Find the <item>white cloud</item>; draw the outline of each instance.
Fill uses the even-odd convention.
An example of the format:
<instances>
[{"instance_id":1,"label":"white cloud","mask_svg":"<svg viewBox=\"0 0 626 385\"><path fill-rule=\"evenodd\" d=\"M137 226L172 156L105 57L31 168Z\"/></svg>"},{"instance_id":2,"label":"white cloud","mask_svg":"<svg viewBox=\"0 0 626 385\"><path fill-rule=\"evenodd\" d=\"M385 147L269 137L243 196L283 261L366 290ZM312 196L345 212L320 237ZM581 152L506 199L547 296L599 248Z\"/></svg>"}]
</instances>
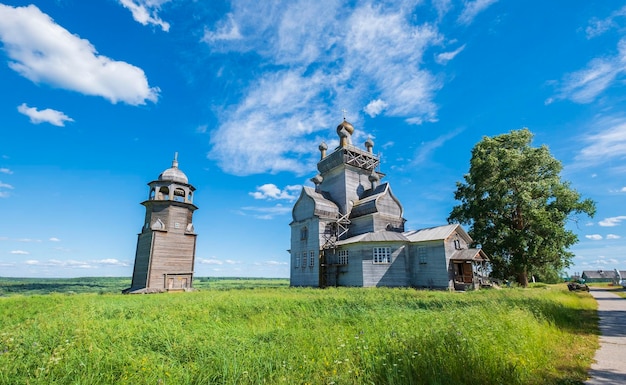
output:
<instances>
[{"instance_id":1,"label":"white cloud","mask_svg":"<svg viewBox=\"0 0 626 385\"><path fill-rule=\"evenodd\" d=\"M7 168L0 168L0 173L11 175L13 174L13 171Z\"/></svg>"},{"instance_id":2,"label":"white cloud","mask_svg":"<svg viewBox=\"0 0 626 385\"><path fill-rule=\"evenodd\" d=\"M626 220L626 216L615 216L617 217L612 217L606 218L598 223L600 226L605 227L614 227L620 225L622 221Z\"/></svg>"},{"instance_id":3,"label":"white cloud","mask_svg":"<svg viewBox=\"0 0 626 385\"><path fill-rule=\"evenodd\" d=\"M239 40L243 38L239 30L238 26L234 20L232 13L228 13L225 20L221 21L216 27L214 31L205 28L203 38L200 40L207 43L212 43L218 41L227 40L225 41L235 40Z\"/></svg>"},{"instance_id":4,"label":"white cloud","mask_svg":"<svg viewBox=\"0 0 626 385\"><path fill-rule=\"evenodd\" d=\"M159 89L149 87L145 74L142 69L121 61L116 61L102 55L98 55L96 49L90 42L71 33L56 23L47 15L43 13L34 5L23 7L11 7L0 3L0 39L4 44L4 49L10 58L9 67L24 77L36 83L45 83L55 87L79 92L84 94L104 97L113 103L122 102L132 105L141 105L148 101L157 102Z\"/></svg>"},{"instance_id":5,"label":"white cloud","mask_svg":"<svg viewBox=\"0 0 626 385\"><path fill-rule=\"evenodd\" d=\"M288 2L284 3L244 1L233 4L231 13L206 33L204 40L215 54L234 51L246 53L252 50L259 59L258 76L244 88L242 100L219 113L219 125L211 134L211 148L208 157L216 161L223 171L238 175L287 171L299 173L309 172L315 166L317 146L340 121L341 107L358 113L347 117L359 130L359 113L366 104L366 113L380 113L386 116L401 117L413 124L436 120L437 107L433 101L436 91L442 87L442 79L423 68L423 54L427 48L440 43L442 39L435 27L428 23L416 25L411 13L404 13L404 9L414 9L408 5L385 8L386 4L374 6L366 4L351 10L338 9L340 4L331 0ZM383 104L370 104L372 93L385 103L387 108L378 110ZM324 137L315 136L322 131Z\"/></svg>"},{"instance_id":6,"label":"white cloud","mask_svg":"<svg viewBox=\"0 0 626 385\"><path fill-rule=\"evenodd\" d=\"M607 234L606 238L607 240L610 239L620 239L621 237L621 236L614 234Z\"/></svg>"},{"instance_id":7,"label":"white cloud","mask_svg":"<svg viewBox=\"0 0 626 385\"><path fill-rule=\"evenodd\" d=\"M198 261L199 262L202 264L217 265L222 265L223 263L223 262L217 259L209 259L199 258Z\"/></svg>"},{"instance_id":8,"label":"white cloud","mask_svg":"<svg viewBox=\"0 0 626 385\"><path fill-rule=\"evenodd\" d=\"M30 254L29 252L21 250L14 250L10 251L10 254L21 255L26 255Z\"/></svg>"},{"instance_id":9,"label":"white cloud","mask_svg":"<svg viewBox=\"0 0 626 385\"><path fill-rule=\"evenodd\" d=\"M161 27L162 31L169 32L170 24L162 20L158 15L162 5L170 1L171 0L119 0L120 4L131 11L134 20L145 26L149 24Z\"/></svg>"},{"instance_id":10,"label":"white cloud","mask_svg":"<svg viewBox=\"0 0 626 385\"><path fill-rule=\"evenodd\" d=\"M434 7L437 11L438 16L438 20L440 20L449 12L452 7L451 0L432 0L433 5Z\"/></svg>"},{"instance_id":11,"label":"white cloud","mask_svg":"<svg viewBox=\"0 0 626 385\"><path fill-rule=\"evenodd\" d=\"M34 260L26 260L24 263L30 266L50 267L68 269L90 269L105 268L108 266L118 266L123 267L130 266L127 262L120 261L116 259L111 259L93 260L89 261L85 260L63 260L51 259L46 261Z\"/></svg>"},{"instance_id":12,"label":"white cloud","mask_svg":"<svg viewBox=\"0 0 626 385\"><path fill-rule=\"evenodd\" d=\"M619 27L619 25L615 20L620 17L626 16L626 5L620 9L614 12L608 17L604 19L599 19L595 18L591 19L588 26L585 30L586 34L589 39L599 36L603 34L609 30L615 27Z\"/></svg>"},{"instance_id":13,"label":"white cloud","mask_svg":"<svg viewBox=\"0 0 626 385\"><path fill-rule=\"evenodd\" d=\"M622 192L626 192L626 187L623 187L618 191Z\"/></svg>"},{"instance_id":14,"label":"white cloud","mask_svg":"<svg viewBox=\"0 0 626 385\"><path fill-rule=\"evenodd\" d=\"M444 65L448 62L456 57L460 52L464 50L465 46L466 45L462 45L462 46L453 51L449 52L440 53L435 56L435 61L440 64Z\"/></svg>"},{"instance_id":15,"label":"white cloud","mask_svg":"<svg viewBox=\"0 0 626 385\"><path fill-rule=\"evenodd\" d=\"M458 18L458 22L464 25L468 25L472 23L475 18L478 14L486 9L490 6L499 0L475 0L473 1L465 1L463 10Z\"/></svg>"},{"instance_id":16,"label":"white cloud","mask_svg":"<svg viewBox=\"0 0 626 385\"><path fill-rule=\"evenodd\" d=\"M388 104L384 101L380 99L377 99L370 101L366 107L364 108L364 112L366 112L370 117L374 117L378 115L384 111L388 106Z\"/></svg>"},{"instance_id":17,"label":"white cloud","mask_svg":"<svg viewBox=\"0 0 626 385\"><path fill-rule=\"evenodd\" d=\"M274 266L281 266L288 265L288 263L287 262L275 261L265 261L264 263L265 265Z\"/></svg>"},{"instance_id":18,"label":"white cloud","mask_svg":"<svg viewBox=\"0 0 626 385\"><path fill-rule=\"evenodd\" d=\"M62 127L66 121L73 122L74 120L66 115L62 112L56 110L50 109L38 110L34 107L29 107L24 103L17 107L19 112L29 117L32 124L37 124L45 122L49 123L53 125Z\"/></svg>"},{"instance_id":19,"label":"white cloud","mask_svg":"<svg viewBox=\"0 0 626 385\"><path fill-rule=\"evenodd\" d=\"M30 243L41 243L41 240L39 239L25 238L21 238L16 240L19 242Z\"/></svg>"},{"instance_id":20,"label":"white cloud","mask_svg":"<svg viewBox=\"0 0 626 385\"><path fill-rule=\"evenodd\" d=\"M279 189L276 185L272 184L264 184L264 185L257 187L257 191L248 193L256 199L283 199L291 201L295 200L298 197L297 192L301 191L302 186L298 185L290 185L286 186L284 190Z\"/></svg>"},{"instance_id":21,"label":"white cloud","mask_svg":"<svg viewBox=\"0 0 626 385\"><path fill-rule=\"evenodd\" d=\"M618 54L613 56L605 56L592 59L588 64L586 68L566 75L563 79L559 94L556 96L560 99L568 99L574 102L583 104L592 102L599 95L612 85L616 83L618 78L626 72L626 38L619 40L618 47Z\"/></svg>"},{"instance_id":22,"label":"white cloud","mask_svg":"<svg viewBox=\"0 0 626 385\"><path fill-rule=\"evenodd\" d=\"M601 235L597 234L593 234L591 235L586 235L584 236L588 239L595 240L601 240L604 238Z\"/></svg>"},{"instance_id":23,"label":"white cloud","mask_svg":"<svg viewBox=\"0 0 626 385\"><path fill-rule=\"evenodd\" d=\"M96 260L92 262L99 265L121 266L128 266L130 265L126 262L122 261L112 258L107 258L109 259Z\"/></svg>"},{"instance_id":24,"label":"white cloud","mask_svg":"<svg viewBox=\"0 0 626 385\"><path fill-rule=\"evenodd\" d=\"M593 123L593 125L597 132L586 136L582 139L586 144L579 152L576 156L577 160L594 164L607 162L613 159L626 157L626 118L620 117L608 117Z\"/></svg>"},{"instance_id":25,"label":"white cloud","mask_svg":"<svg viewBox=\"0 0 626 385\"><path fill-rule=\"evenodd\" d=\"M54 242L60 242L60 239L55 237L51 237L50 239L49 237L49 241Z\"/></svg>"}]
</instances>

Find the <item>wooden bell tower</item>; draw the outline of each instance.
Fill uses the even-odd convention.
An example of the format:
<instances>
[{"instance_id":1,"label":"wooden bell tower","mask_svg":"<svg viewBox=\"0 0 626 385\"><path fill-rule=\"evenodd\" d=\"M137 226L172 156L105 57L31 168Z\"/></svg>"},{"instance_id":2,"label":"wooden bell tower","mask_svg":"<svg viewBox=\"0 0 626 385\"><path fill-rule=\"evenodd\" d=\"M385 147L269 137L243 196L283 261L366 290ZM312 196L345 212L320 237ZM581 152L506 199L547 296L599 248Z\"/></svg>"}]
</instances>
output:
<instances>
[{"instance_id":1,"label":"wooden bell tower","mask_svg":"<svg viewBox=\"0 0 626 385\"><path fill-rule=\"evenodd\" d=\"M177 152L171 167L162 172L157 179L149 183L149 196L147 200L141 203L146 209L144 223L138 239L131 288L124 290L125 293L145 293L169 291L186 291L192 288L193 273L195 257L196 237L192 220L193 214L197 208L193 203L193 195L195 188L188 182L188 178L178 167Z\"/></svg>"}]
</instances>

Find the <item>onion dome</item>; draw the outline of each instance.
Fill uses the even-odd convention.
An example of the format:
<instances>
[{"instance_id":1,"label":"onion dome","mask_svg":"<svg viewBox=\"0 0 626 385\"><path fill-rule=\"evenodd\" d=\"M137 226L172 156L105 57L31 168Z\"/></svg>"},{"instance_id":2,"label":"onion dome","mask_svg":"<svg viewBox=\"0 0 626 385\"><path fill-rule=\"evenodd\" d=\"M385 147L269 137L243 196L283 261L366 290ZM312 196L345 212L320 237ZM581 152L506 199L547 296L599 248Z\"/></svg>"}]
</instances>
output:
<instances>
[{"instance_id":1,"label":"onion dome","mask_svg":"<svg viewBox=\"0 0 626 385\"><path fill-rule=\"evenodd\" d=\"M352 135L354 131L354 128L352 124L348 122L344 119L344 121L337 126L337 133L340 134L344 129L348 134Z\"/></svg>"},{"instance_id":2,"label":"onion dome","mask_svg":"<svg viewBox=\"0 0 626 385\"><path fill-rule=\"evenodd\" d=\"M165 170L159 175L158 180L161 181L172 181L177 183L188 184L188 179L186 175L178 168L177 152L174 159L172 163L172 167Z\"/></svg>"}]
</instances>

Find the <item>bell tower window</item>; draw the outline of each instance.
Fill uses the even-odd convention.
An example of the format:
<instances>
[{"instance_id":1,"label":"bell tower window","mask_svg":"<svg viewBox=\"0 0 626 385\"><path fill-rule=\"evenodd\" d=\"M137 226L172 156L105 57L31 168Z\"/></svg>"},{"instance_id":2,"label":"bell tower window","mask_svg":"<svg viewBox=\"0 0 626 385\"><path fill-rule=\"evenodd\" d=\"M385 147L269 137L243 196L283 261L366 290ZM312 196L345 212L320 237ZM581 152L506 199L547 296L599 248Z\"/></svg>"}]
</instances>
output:
<instances>
[{"instance_id":1,"label":"bell tower window","mask_svg":"<svg viewBox=\"0 0 626 385\"><path fill-rule=\"evenodd\" d=\"M159 189L158 199L161 200L169 200L169 188L164 186Z\"/></svg>"},{"instance_id":2,"label":"bell tower window","mask_svg":"<svg viewBox=\"0 0 626 385\"><path fill-rule=\"evenodd\" d=\"M174 190L173 199L176 201L180 202L184 202L185 200L185 191L181 188L177 188Z\"/></svg>"}]
</instances>

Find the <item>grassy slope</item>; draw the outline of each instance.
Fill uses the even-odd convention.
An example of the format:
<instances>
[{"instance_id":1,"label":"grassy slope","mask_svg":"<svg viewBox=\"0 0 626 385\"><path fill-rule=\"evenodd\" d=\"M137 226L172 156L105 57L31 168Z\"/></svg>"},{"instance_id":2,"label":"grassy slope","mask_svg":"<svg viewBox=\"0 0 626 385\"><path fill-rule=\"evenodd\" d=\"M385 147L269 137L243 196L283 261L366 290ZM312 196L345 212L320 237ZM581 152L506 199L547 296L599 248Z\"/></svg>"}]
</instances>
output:
<instances>
[{"instance_id":1,"label":"grassy slope","mask_svg":"<svg viewBox=\"0 0 626 385\"><path fill-rule=\"evenodd\" d=\"M575 384L583 381L597 345L597 321L595 317L595 302L587 293L568 293L563 285L528 290L514 289L460 293L417 291L409 289L330 289L260 288L252 290L203 290L191 293L133 296L82 294L78 295L14 296L0 299L0 384L67 384L155 384L159 383L220 384L365 384Z\"/></svg>"}]
</instances>

